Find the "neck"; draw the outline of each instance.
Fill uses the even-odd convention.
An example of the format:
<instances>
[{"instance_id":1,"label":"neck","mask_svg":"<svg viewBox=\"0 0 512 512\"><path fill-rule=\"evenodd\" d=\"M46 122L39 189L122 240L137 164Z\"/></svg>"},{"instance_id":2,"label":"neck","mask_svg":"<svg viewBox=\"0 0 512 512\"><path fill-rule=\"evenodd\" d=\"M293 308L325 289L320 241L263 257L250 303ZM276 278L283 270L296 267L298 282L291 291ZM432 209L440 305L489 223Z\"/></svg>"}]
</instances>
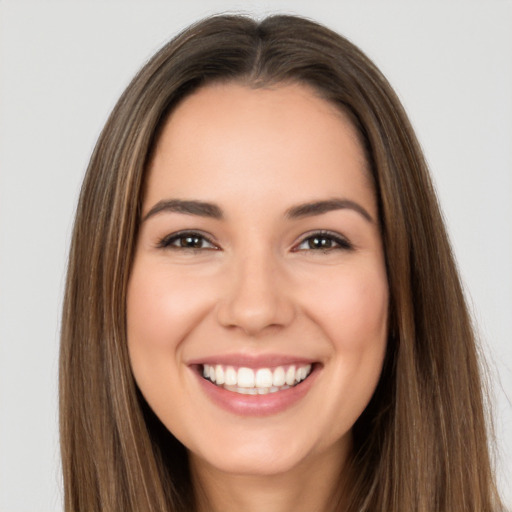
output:
<instances>
[{"instance_id":1,"label":"neck","mask_svg":"<svg viewBox=\"0 0 512 512\"><path fill-rule=\"evenodd\" d=\"M268 512L330 512L339 508L343 500L343 488L347 479L343 469L347 454L334 449L326 455L308 459L285 473L269 474L235 474L225 472L191 456L191 468L198 506L198 512L260 512L264 510Z\"/></svg>"}]
</instances>

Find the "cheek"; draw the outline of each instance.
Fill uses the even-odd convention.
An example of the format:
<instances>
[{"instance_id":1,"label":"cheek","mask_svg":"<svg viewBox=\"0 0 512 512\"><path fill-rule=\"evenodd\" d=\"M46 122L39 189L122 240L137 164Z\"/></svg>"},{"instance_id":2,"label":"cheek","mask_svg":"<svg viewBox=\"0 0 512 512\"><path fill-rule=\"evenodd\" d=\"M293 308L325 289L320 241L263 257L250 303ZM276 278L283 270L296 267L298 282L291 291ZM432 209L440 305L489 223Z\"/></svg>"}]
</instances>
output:
<instances>
[{"instance_id":1,"label":"cheek","mask_svg":"<svg viewBox=\"0 0 512 512\"><path fill-rule=\"evenodd\" d=\"M329 285L317 290L316 299L312 298L316 303L316 321L330 341L333 352L331 363L327 368L329 380L332 384L330 397L324 400L329 401L330 419L337 429L338 434L349 430L366 407L373 394L381 373L387 345L388 293L387 279L384 271L375 266L359 272L356 268L345 274L339 273L330 279Z\"/></svg>"},{"instance_id":2,"label":"cheek","mask_svg":"<svg viewBox=\"0 0 512 512\"><path fill-rule=\"evenodd\" d=\"M186 279L165 267L154 263L145 265L143 261L136 261L129 281L127 299L127 322L128 344L132 368L139 383L152 375L156 375L159 368L169 374L170 368L162 368L163 365L177 365L180 355L182 341L207 312L209 303L205 288L193 279Z\"/></svg>"},{"instance_id":3,"label":"cheek","mask_svg":"<svg viewBox=\"0 0 512 512\"><path fill-rule=\"evenodd\" d=\"M317 324L321 326L337 350L347 353L357 353L383 345L387 337L388 293L387 279L384 270L376 266L368 268L349 269L345 272L333 272L331 276L323 281L323 286L308 287L316 292L309 295L310 310L315 317Z\"/></svg>"},{"instance_id":4,"label":"cheek","mask_svg":"<svg viewBox=\"0 0 512 512\"><path fill-rule=\"evenodd\" d=\"M149 343L168 345L171 339L178 340L184 336L190 326L193 317L200 314L202 301L201 289L196 283L185 280L174 272L163 271L156 265L135 265L131 275L128 288L127 305L128 333L132 340L143 338Z\"/></svg>"},{"instance_id":5,"label":"cheek","mask_svg":"<svg viewBox=\"0 0 512 512\"><path fill-rule=\"evenodd\" d=\"M131 368L139 389L152 409L169 430L175 433L182 430L183 418L176 417L175 410L183 411L183 417L189 411L187 400L187 389L183 387L186 368L182 363L186 337L208 312L211 300L207 298L212 295L204 285L204 276L199 277L187 274L180 270L171 269L165 263L141 257L135 261L128 285L127 302L127 339Z\"/></svg>"}]
</instances>

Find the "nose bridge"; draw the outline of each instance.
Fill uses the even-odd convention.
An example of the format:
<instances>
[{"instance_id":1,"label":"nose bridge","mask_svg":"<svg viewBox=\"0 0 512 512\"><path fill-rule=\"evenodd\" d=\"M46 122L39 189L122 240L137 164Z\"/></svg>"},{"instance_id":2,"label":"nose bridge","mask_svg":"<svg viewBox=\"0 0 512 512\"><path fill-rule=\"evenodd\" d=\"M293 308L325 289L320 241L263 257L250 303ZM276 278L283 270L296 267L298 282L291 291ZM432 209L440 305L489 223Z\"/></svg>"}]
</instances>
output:
<instances>
[{"instance_id":1,"label":"nose bridge","mask_svg":"<svg viewBox=\"0 0 512 512\"><path fill-rule=\"evenodd\" d=\"M247 334L254 335L268 327L285 326L290 322L293 316L293 306L286 294L285 281L280 263L277 258L268 247L260 245L241 252L233 258L227 270L226 287L222 294L218 314L220 323L227 327L238 327Z\"/></svg>"}]
</instances>

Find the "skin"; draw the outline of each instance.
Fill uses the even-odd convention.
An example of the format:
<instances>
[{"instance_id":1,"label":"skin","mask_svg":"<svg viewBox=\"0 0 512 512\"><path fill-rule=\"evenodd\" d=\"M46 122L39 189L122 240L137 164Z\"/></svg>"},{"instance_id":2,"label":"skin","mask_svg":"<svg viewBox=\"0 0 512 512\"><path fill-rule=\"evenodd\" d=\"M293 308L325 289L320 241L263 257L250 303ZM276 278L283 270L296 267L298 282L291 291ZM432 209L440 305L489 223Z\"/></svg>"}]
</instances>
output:
<instances>
[{"instance_id":1,"label":"skin","mask_svg":"<svg viewBox=\"0 0 512 512\"><path fill-rule=\"evenodd\" d=\"M128 343L133 372L144 397L163 423L189 450L193 477L205 510L327 511L339 485L339 476L351 447L351 428L372 397L381 371L387 341L388 288L376 201L364 154L353 126L339 110L302 84L253 89L239 83L206 86L183 101L166 122L148 171L141 225L127 297ZM317 370L308 393L289 408L268 416L241 416L220 407L205 394L189 362L203 358L233 353L254 355L285 354L315 361ZM155 204L170 199L202 201L215 204L223 211L223 219L164 210L154 213ZM293 218L286 214L293 206L335 198L347 199L357 205ZM210 242L200 240L198 249L182 247L183 239L174 240L171 247L162 247L161 240L185 229L204 235ZM320 230L328 230L350 245L350 249L323 236L328 249L312 247L308 240Z\"/></svg>"}]
</instances>

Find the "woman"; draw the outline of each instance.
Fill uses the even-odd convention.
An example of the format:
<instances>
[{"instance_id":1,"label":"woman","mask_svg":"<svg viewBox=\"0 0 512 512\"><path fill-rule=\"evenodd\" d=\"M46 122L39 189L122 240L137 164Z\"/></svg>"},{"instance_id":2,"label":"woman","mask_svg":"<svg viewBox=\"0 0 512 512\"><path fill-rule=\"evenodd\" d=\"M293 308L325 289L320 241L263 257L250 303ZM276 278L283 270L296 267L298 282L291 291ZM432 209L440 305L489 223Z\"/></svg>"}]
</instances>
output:
<instances>
[{"instance_id":1,"label":"woman","mask_svg":"<svg viewBox=\"0 0 512 512\"><path fill-rule=\"evenodd\" d=\"M230 510L479 511L499 509L488 452L482 390L471 323L425 162L402 107L381 73L356 47L328 29L298 17L275 16L258 23L245 17L216 16L191 27L163 48L142 69L119 100L96 146L82 189L73 236L64 312L61 355L61 428L66 510Z\"/></svg>"}]
</instances>

